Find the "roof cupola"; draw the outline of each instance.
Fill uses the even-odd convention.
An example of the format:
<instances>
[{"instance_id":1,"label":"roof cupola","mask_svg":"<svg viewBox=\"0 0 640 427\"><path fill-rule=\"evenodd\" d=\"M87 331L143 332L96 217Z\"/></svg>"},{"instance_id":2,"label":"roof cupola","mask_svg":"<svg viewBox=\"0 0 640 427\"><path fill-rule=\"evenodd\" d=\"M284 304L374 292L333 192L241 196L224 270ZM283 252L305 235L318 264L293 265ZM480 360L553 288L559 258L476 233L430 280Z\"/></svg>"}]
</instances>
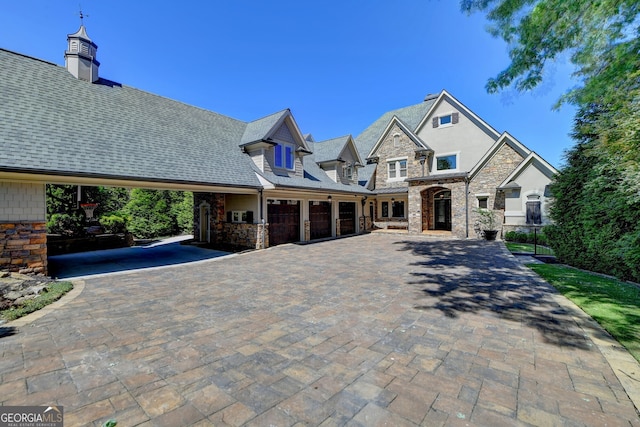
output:
<instances>
[{"instance_id":1,"label":"roof cupola","mask_svg":"<svg viewBox=\"0 0 640 427\"><path fill-rule=\"evenodd\" d=\"M97 81L99 77L98 70L100 63L96 60L97 46L87 35L85 26L82 24L77 32L67 36L68 46L65 52L65 65L68 71L77 79L92 82Z\"/></svg>"}]
</instances>

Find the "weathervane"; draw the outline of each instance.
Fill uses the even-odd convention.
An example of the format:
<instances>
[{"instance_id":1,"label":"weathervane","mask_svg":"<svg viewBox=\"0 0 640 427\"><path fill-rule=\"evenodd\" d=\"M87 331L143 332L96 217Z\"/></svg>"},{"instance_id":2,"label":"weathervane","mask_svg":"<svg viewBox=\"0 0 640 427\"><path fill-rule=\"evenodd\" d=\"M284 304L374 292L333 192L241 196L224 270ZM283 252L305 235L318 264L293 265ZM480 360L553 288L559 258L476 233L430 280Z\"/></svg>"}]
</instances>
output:
<instances>
[{"instance_id":1,"label":"weathervane","mask_svg":"<svg viewBox=\"0 0 640 427\"><path fill-rule=\"evenodd\" d=\"M79 17L81 22L81 26L85 25L83 21L86 16L88 19L89 15L87 14L83 14L81 7L81 5L79 5Z\"/></svg>"}]
</instances>

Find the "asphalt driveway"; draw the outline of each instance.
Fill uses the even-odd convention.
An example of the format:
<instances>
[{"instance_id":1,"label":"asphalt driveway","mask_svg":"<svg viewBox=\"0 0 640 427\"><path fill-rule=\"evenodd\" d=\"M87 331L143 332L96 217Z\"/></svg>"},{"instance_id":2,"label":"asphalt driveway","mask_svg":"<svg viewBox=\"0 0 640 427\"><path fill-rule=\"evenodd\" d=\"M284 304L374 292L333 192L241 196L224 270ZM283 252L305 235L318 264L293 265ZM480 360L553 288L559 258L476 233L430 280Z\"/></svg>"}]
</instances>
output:
<instances>
[{"instance_id":1,"label":"asphalt driveway","mask_svg":"<svg viewBox=\"0 0 640 427\"><path fill-rule=\"evenodd\" d=\"M500 242L445 240L403 235L374 234L307 245L289 245L191 264L86 279L78 285L83 292L36 320L6 325L0 341L0 404L5 405L64 405L65 426L96 425L115 418L119 426L254 425L342 425L361 426L384 425L525 425L591 425L640 426L636 409L592 336L606 340L606 334L560 298L553 290L506 252Z\"/></svg>"}]
</instances>

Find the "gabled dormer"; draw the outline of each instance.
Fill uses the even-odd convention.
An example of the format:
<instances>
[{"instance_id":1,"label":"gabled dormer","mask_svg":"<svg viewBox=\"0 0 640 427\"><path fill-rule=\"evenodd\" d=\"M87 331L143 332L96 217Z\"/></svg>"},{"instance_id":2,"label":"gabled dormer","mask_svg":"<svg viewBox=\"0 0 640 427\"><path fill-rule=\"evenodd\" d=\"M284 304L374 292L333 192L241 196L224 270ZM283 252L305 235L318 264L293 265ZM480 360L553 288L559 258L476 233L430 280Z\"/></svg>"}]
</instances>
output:
<instances>
[{"instance_id":1,"label":"gabled dormer","mask_svg":"<svg viewBox=\"0 0 640 427\"><path fill-rule=\"evenodd\" d=\"M270 172L281 176L304 177L304 171L303 157L311 153L309 144L302 135L289 109L287 109L255 121L248 123L242 138L240 146L252 159L258 168L263 172Z\"/></svg>"},{"instance_id":2,"label":"gabled dormer","mask_svg":"<svg viewBox=\"0 0 640 427\"><path fill-rule=\"evenodd\" d=\"M354 141L351 135L341 137L315 143L313 144L314 160L325 172L332 180L338 183L349 184L357 184L358 180L358 169L363 166L363 161L357 149Z\"/></svg>"},{"instance_id":3,"label":"gabled dormer","mask_svg":"<svg viewBox=\"0 0 640 427\"><path fill-rule=\"evenodd\" d=\"M425 176L429 174L428 165L433 153L432 149L414 133L410 130L408 126L395 115L390 121L373 147L367 158L367 162L376 164L375 181L375 188L408 186L406 179Z\"/></svg>"}]
</instances>

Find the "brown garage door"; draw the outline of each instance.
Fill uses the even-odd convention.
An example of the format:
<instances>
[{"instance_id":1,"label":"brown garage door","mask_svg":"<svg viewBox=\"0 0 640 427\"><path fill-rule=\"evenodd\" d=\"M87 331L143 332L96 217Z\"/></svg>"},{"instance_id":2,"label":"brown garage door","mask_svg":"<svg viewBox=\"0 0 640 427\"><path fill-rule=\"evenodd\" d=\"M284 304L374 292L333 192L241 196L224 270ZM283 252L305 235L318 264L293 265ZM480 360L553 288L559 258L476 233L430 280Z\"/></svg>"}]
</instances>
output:
<instances>
[{"instance_id":1,"label":"brown garage door","mask_svg":"<svg viewBox=\"0 0 640 427\"><path fill-rule=\"evenodd\" d=\"M280 244L292 242L296 242L300 240L300 205L299 201L280 200L275 201L270 201L267 208L267 212L269 227L269 245L274 246Z\"/></svg>"},{"instance_id":2,"label":"brown garage door","mask_svg":"<svg viewBox=\"0 0 640 427\"><path fill-rule=\"evenodd\" d=\"M339 205L340 231L340 235L354 234L356 231L355 223L356 219L356 204L353 202L340 202Z\"/></svg>"},{"instance_id":3,"label":"brown garage door","mask_svg":"<svg viewBox=\"0 0 640 427\"><path fill-rule=\"evenodd\" d=\"M316 239L330 237L331 235L331 203L324 201L309 201L309 212L310 228L311 240Z\"/></svg>"}]
</instances>

